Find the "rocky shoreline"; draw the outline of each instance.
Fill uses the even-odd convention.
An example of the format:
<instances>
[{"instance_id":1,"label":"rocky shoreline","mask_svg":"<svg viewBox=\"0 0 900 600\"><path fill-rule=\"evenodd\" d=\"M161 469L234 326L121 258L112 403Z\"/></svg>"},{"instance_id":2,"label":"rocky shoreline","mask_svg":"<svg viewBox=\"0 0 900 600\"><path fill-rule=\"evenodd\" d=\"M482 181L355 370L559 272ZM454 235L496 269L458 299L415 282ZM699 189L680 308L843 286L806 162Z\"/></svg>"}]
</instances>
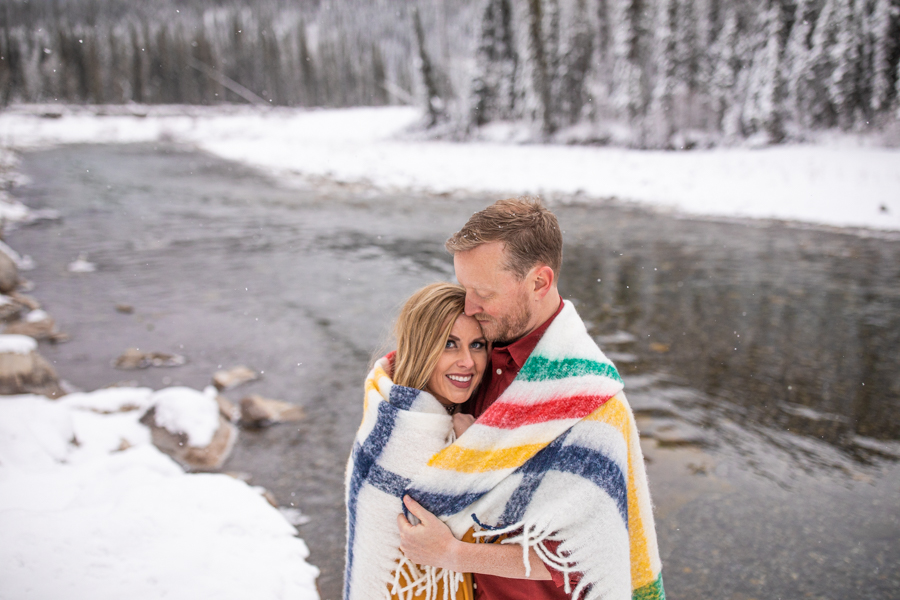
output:
<instances>
[{"instance_id":1,"label":"rocky shoreline","mask_svg":"<svg viewBox=\"0 0 900 600\"><path fill-rule=\"evenodd\" d=\"M33 289L33 285L21 276L20 265L31 264L30 258L24 259L3 242L0 246L0 321L4 325L0 339L0 395L36 394L56 399L76 390L64 380L60 379L50 363L39 353L37 342L64 343L69 337L59 330L53 318L43 309L37 299L24 293ZM141 422L150 428L154 445L186 468L193 470L214 470L220 468L229 456L238 435L238 425L257 428L303 419L303 410L295 405L253 394L243 397L237 405L218 393L258 378L259 374L244 365L213 373L210 387L198 395L217 407L219 419L212 441L201 447L190 444L186 433L176 419L167 422L158 418L156 404L145 407ZM125 370L156 367L179 367L187 362L186 356L160 352L146 352L130 347L113 364L118 369ZM82 257L73 272L92 272L83 266L87 261ZM126 406L123 410L132 410L136 407ZM12 206L5 198L2 203Z\"/></svg>"},{"instance_id":2,"label":"rocky shoreline","mask_svg":"<svg viewBox=\"0 0 900 600\"><path fill-rule=\"evenodd\" d=\"M305 418L300 407L248 393L236 404L220 393L252 381L262 375L246 367L217 370L203 390L176 384L154 390L129 380L83 393L54 368L61 343L79 343L85 322L72 322L72 314L58 321L42 304L40 285L26 279L36 262L0 240L0 469L4 485L0 521L7 544L0 554L0 578L5 592L14 596L59 597L74 588L91 590L91 594L114 597L128 593L149 598L167 595L318 599L318 569L306 562L310 551L296 529L310 519L296 508L280 506L273 492L251 484L247 472L219 473L235 447L241 431ZM8 232L48 220L62 222L59 214L51 210L32 210L10 196L15 187L29 182L17 170L16 156L0 148L0 239ZM175 368L190 364L188 356L129 348L109 365L120 371ZM103 272L84 255L61 266L74 278L90 278ZM82 300L77 294L56 299L55 308L64 312ZM67 319L74 335L57 324ZM121 304L115 311L129 313L134 309ZM68 364L68 375L78 376Z\"/></svg>"},{"instance_id":3,"label":"rocky shoreline","mask_svg":"<svg viewBox=\"0 0 900 600\"><path fill-rule=\"evenodd\" d=\"M10 196L10 192L15 186L27 183L27 178L17 171L18 160L12 151L0 149L0 325L0 395L38 394L54 399L79 390L60 378L49 362L39 353L37 342L65 343L70 337L58 328L56 321L45 311L37 298L26 293L34 291L34 284L23 276L23 272L35 268L30 256L19 254L2 240L2 230L7 227L18 227L61 218L56 211L34 211ZM141 422L150 427L155 445L186 468L193 470L216 470L225 462L234 446L240 427L264 427L284 422L296 422L304 417L301 407L283 401L265 398L257 394L247 395L236 405L218 392L236 387L259 378L260 374L245 366L240 366L218 371L211 376L210 385L202 394L217 406L220 421L211 442L199 448L187 443L186 434L175 423L168 429L156 417L156 405L146 407ZM186 357L176 354L128 348L112 363L115 368L122 370L180 366L188 362ZM73 273L91 273L97 268L83 255L68 265L68 270ZM130 305L117 305L116 310L126 313L134 312Z\"/></svg>"}]
</instances>

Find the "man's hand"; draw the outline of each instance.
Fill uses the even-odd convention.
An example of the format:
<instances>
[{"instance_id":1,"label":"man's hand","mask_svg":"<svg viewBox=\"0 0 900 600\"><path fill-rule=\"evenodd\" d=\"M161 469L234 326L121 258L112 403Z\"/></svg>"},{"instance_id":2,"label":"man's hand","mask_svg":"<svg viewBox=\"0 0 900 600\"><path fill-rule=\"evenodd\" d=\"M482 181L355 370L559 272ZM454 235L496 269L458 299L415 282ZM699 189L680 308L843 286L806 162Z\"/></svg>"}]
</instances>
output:
<instances>
[{"instance_id":1,"label":"man's hand","mask_svg":"<svg viewBox=\"0 0 900 600\"><path fill-rule=\"evenodd\" d=\"M453 569L453 551L455 544L463 544L454 537L448 526L413 499L408 495L403 498L404 506L421 522L417 525L412 525L403 513L399 514L397 518L401 541L400 548L408 559L416 563L436 567Z\"/></svg>"},{"instance_id":2,"label":"man's hand","mask_svg":"<svg viewBox=\"0 0 900 600\"><path fill-rule=\"evenodd\" d=\"M475 417L471 415L461 413L457 413L452 416L453 427L457 438L459 438L475 421Z\"/></svg>"}]
</instances>

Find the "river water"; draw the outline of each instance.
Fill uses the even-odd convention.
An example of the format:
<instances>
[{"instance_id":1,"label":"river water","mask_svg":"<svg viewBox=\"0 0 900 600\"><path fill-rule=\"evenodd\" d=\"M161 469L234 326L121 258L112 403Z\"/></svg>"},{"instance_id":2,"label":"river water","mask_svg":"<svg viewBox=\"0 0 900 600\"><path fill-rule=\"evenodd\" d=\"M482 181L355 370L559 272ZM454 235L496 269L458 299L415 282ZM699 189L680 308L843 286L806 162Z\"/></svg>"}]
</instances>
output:
<instances>
[{"instance_id":1,"label":"river water","mask_svg":"<svg viewBox=\"0 0 900 600\"><path fill-rule=\"evenodd\" d=\"M782 223L691 219L614 204L590 205L570 199L553 202L567 242L560 291L577 305L592 334L621 370L638 420L648 464L668 597L673 598L900 598L900 318L900 236L793 226ZM340 598L343 557L343 469L361 413L361 383L372 356L389 345L389 326L400 304L416 287L452 276L452 263L441 247L446 237L494 198L420 195L324 182L289 187L245 167L172 145L68 147L26 154L22 167L33 182L15 192L28 206L59 210L62 221L21 228L6 236L11 246L35 259L34 292L72 341L39 349L68 382L87 390L127 380L156 388L174 384L203 388L217 368L244 364L263 372L262 379L226 393L234 401L251 392L303 405L308 416L301 423L244 431L223 470L250 474L253 483L269 488L282 505L299 507L312 520L299 528L322 572L318 583L324 599ZM110 363L128 347L184 354L190 362L179 368L118 372ZM99 266L95 273L69 273L65 267L81 254ZM132 304L133 314L117 312L117 304Z\"/></svg>"}]
</instances>

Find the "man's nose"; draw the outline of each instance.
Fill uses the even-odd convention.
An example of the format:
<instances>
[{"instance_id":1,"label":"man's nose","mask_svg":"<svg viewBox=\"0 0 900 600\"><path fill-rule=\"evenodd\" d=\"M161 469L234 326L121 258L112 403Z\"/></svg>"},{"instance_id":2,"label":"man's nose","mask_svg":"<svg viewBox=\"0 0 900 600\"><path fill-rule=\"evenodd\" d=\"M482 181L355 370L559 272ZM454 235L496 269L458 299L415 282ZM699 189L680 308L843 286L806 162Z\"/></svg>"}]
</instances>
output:
<instances>
[{"instance_id":1,"label":"man's nose","mask_svg":"<svg viewBox=\"0 0 900 600\"><path fill-rule=\"evenodd\" d=\"M472 300L467 293L465 300L465 311L464 311L467 316L473 316L478 313L482 312L482 307Z\"/></svg>"}]
</instances>

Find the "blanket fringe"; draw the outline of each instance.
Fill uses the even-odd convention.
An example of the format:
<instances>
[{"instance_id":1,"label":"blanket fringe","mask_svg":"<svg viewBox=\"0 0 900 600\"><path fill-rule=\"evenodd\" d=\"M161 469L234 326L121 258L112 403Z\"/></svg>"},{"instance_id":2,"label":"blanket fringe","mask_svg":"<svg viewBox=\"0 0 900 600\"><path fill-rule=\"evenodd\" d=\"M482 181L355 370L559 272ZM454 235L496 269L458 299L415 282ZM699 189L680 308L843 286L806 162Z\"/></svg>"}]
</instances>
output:
<instances>
[{"instance_id":1,"label":"blanket fringe","mask_svg":"<svg viewBox=\"0 0 900 600\"><path fill-rule=\"evenodd\" d=\"M488 527L473 534L474 538L481 538L511 534L500 542L504 544L518 544L522 546L523 552L523 559L526 577L530 577L531 567L527 552L531 549L547 565L564 575L565 594L572 594L569 575L577 570L574 562L552 551L546 546L545 541L550 540L561 539L557 532L551 531L544 528L539 529L537 525L526 521L500 528ZM579 593L582 586L578 585Z\"/></svg>"},{"instance_id":2,"label":"blanket fringe","mask_svg":"<svg viewBox=\"0 0 900 600\"><path fill-rule=\"evenodd\" d=\"M464 579L463 574L447 569L415 564L402 554L394 571L394 576L390 588L388 598L396 597L402 600L412 600L417 596L425 594L425 600L454 600ZM443 590L442 598L438 598L438 590L440 584Z\"/></svg>"}]
</instances>

